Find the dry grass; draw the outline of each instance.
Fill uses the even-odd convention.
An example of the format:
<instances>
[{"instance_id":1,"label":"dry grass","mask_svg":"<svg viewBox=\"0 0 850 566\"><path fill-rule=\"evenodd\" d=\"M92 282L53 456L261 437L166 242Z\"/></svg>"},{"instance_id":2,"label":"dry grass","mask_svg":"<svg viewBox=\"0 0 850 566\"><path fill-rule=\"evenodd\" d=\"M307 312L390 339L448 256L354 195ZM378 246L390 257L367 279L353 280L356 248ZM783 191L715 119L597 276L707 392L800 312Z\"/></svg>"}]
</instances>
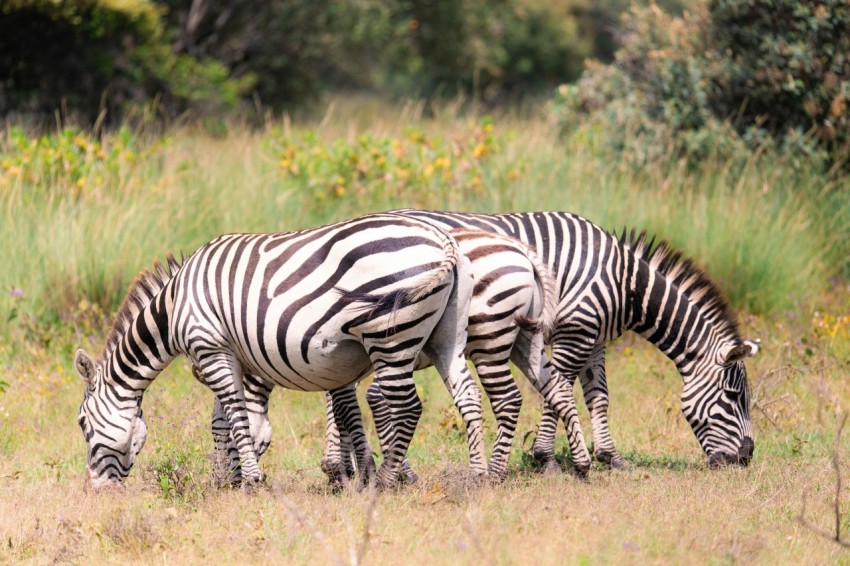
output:
<instances>
[{"instance_id":1,"label":"dry grass","mask_svg":"<svg viewBox=\"0 0 850 566\"><path fill-rule=\"evenodd\" d=\"M72 417L82 389L69 370L47 356L27 364L15 362L7 373L11 388L23 394L0 396L3 412L0 469L0 562L60 563L107 562L219 563L246 559L298 563L534 563L656 563L735 562L823 564L848 561L848 550L814 533L796 520L807 492L807 520L827 531L834 528L833 444L836 409L850 397L850 372L844 360L831 354L849 335L820 335L813 329L825 314L845 312L850 304L850 290L843 288L813 318L769 323L752 317L744 322L749 335L762 337L766 352L749 366L755 395L765 405L754 413L757 430L756 459L748 469L708 470L678 407L679 382L671 363L634 337L623 338L609 353L613 433L620 447L634 463L632 472L617 472L596 468L586 483L567 475L545 476L530 471L519 446L515 448L511 475L505 485L477 487L466 482L463 434L445 391L434 375L422 376L420 390L426 409L411 455L422 479L418 485L375 496L368 491L332 494L320 472L323 402L320 395L277 392L272 401L273 445L262 464L270 479L267 486L251 492L214 489L209 474L210 437L206 426L212 396L192 379L184 362L175 363L149 390L144 403L150 430L148 443L124 489L95 495L82 489L83 441ZM527 387L519 432L532 429L540 409ZM845 487L841 517L845 534L850 528ZM159 481L165 472L178 483L168 489Z\"/></svg>"}]
</instances>

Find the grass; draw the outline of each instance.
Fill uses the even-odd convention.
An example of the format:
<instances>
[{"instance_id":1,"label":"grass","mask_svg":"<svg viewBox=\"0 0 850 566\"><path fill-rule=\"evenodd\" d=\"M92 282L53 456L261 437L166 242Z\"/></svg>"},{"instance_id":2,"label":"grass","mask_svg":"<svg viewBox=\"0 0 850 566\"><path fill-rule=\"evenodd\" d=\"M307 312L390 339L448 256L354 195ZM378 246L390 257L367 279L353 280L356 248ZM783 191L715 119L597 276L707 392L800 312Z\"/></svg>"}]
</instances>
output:
<instances>
[{"instance_id":1,"label":"grass","mask_svg":"<svg viewBox=\"0 0 850 566\"><path fill-rule=\"evenodd\" d=\"M183 128L164 140L113 142L147 156L136 162L117 150L106 168L72 135L65 142L79 148L69 174L60 166L45 183L0 167L0 246L0 430L0 562L220 562L245 559L298 562L571 563L849 563L848 553L795 521L807 492L809 519L824 528L832 527L834 417L850 396L850 288L840 280L831 281L847 258L847 211L817 197L846 191L846 184L808 172L789 172L768 161L753 163L741 173L711 163L698 170L662 167L637 172L603 160L589 143L561 142L544 121L502 116L489 123L444 109L434 120L422 120L416 107L349 109L341 101L319 122L254 132L235 126L222 138ZM417 485L373 498L369 492L330 493L320 470L324 406L321 395L278 391L272 398L273 445L261 462L269 484L253 492L214 489L211 482L210 393L194 381L184 360L173 363L146 393L144 405L149 439L123 491L96 495L83 491L84 444L74 419L83 388L70 362L73 348L100 349L109 317L134 274L167 251L188 252L220 232L286 230L315 225L360 213L410 205L484 211L544 209L573 210L613 230L625 225L645 227L686 250L712 273L740 312L745 336L762 339L764 351L748 364L755 401L756 457L750 468L710 471L679 409L680 379L666 357L630 335L608 349L612 434L634 469L626 474L596 467L587 481L534 473L519 443L539 417L538 399L527 386L508 482L498 486L470 486L465 480L466 450L462 423L438 377L427 371L418 380L425 411L409 455L423 480ZM294 173L281 165L284 149L268 142L274 135L295 141L309 128L316 137L298 151L317 151ZM450 161L451 178L424 175L439 157ZM352 156L366 170L354 176L344 164ZM850 530L845 487L843 529ZM490 415L484 425L492 443L494 424ZM390 169L373 171L382 155ZM356 149L364 133L371 139L362 151ZM591 432L582 407L584 431ZM406 183L401 168L415 178Z\"/></svg>"}]
</instances>

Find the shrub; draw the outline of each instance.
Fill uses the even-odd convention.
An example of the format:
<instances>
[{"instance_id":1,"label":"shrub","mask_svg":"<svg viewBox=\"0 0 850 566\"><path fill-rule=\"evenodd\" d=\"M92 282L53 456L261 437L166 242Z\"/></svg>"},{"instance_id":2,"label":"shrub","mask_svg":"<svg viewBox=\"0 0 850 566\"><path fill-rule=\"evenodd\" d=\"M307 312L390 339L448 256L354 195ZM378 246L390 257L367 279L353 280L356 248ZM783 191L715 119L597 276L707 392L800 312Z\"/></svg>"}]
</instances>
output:
<instances>
[{"instance_id":1,"label":"shrub","mask_svg":"<svg viewBox=\"0 0 850 566\"><path fill-rule=\"evenodd\" d=\"M173 115L200 103L217 107L235 103L241 85L229 79L225 68L218 61L204 61L172 53L159 8L150 0L130 0L123 2L107 0L12 0L0 6L0 115L16 112L52 118L57 110L67 111L87 123L92 123L105 111L107 120L117 121L130 105L145 105L159 95L159 107Z\"/></svg>"},{"instance_id":2,"label":"shrub","mask_svg":"<svg viewBox=\"0 0 850 566\"><path fill-rule=\"evenodd\" d=\"M348 201L357 210L392 207L404 202L405 206L436 207L482 197L485 192L498 192L521 175L521 164L515 164L507 171L492 167L503 146L503 140L496 135L493 123L487 119L470 131L458 134L447 140L429 137L419 130L410 127L401 137L378 137L365 133L353 141L339 140L326 144L313 132L290 136L278 128L270 131L265 141L266 148L278 162L280 174L288 185L295 186L308 203Z\"/></svg>"},{"instance_id":3,"label":"shrub","mask_svg":"<svg viewBox=\"0 0 850 566\"><path fill-rule=\"evenodd\" d=\"M710 157L747 159L756 151L773 151L785 156L807 156L798 162L816 166L845 159L850 138L850 116L846 103L850 90L850 7L838 1L756 0L729 2L697 3L692 11L674 18L655 5L633 8L624 16L622 42L610 66L591 62L577 85L560 87L554 101L555 116L565 130L574 130L585 121L579 115L591 114L591 124L608 135L607 146L637 165L686 156L693 163Z\"/></svg>"}]
</instances>

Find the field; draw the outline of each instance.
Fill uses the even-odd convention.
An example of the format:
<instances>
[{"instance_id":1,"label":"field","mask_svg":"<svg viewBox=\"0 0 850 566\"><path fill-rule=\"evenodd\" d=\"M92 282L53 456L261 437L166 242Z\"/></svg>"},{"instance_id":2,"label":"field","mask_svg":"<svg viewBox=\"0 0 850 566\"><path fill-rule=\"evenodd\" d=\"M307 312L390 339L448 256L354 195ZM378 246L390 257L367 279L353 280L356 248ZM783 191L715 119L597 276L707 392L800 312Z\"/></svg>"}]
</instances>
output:
<instances>
[{"instance_id":1,"label":"field","mask_svg":"<svg viewBox=\"0 0 850 566\"><path fill-rule=\"evenodd\" d=\"M581 563L850 563L850 552L799 521L805 503L807 522L850 540L850 430L836 443L836 434L850 395L850 286L846 282L850 217L846 182L764 158L735 168L709 162L698 168L662 164L637 172L605 158L594 138L561 140L545 121L513 115L468 118L447 107L425 120L420 107L386 108L361 102L355 110L339 100L316 122L271 124L260 132L238 126L176 129L165 138L127 130L102 140L74 130L39 140L8 129L0 156L0 479L0 562L49 563L220 563L245 559L300 563ZM437 376L427 371L417 378L425 409L409 456L422 481L394 492L330 491L320 469L324 407L322 395L277 391L272 398L273 445L261 461L268 485L250 492L213 487L210 472L212 395L194 380L184 359L173 363L148 389L144 403L149 439L123 489L90 494L83 489L84 442L75 418L83 387L71 361L77 346L98 353L113 313L135 273L171 251L188 253L222 231L288 230L400 206L485 211L552 209L575 211L614 231L626 226L644 227L682 248L713 275L739 314L744 336L762 339L763 351L748 363L756 438L755 458L749 468L710 470L678 406L682 383L672 363L635 335L624 336L608 350L612 434L632 469L614 472L596 463L588 479L537 473L523 449L522 437L537 425L540 399L524 384L524 404L508 480L503 485L473 485L465 480L466 446L462 423ZM835 511L836 457L843 482L838 519ZM590 441L590 423L581 405L584 431ZM492 417L484 423L492 441Z\"/></svg>"}]
</instances>

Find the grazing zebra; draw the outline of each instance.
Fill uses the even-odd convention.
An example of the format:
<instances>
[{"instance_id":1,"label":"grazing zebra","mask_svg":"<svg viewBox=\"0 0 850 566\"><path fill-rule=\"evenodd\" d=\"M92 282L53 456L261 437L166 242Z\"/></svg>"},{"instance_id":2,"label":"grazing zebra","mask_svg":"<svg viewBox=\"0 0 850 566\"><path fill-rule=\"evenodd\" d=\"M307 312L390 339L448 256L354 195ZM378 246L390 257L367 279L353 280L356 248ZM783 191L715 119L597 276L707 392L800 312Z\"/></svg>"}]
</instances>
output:
<instances>
[{"instance_id":1,"label":"grazing zebra","mask_svg":"<svg viewBox=\"0 0 850 566\"><path fill-rule=\"evenodd\" d=\"M392 411L395 426L389 454L377 474L380 485L393 485L422 409L411 375L419 353L425 352L441 374L468 427L471 469L482 476L487 471L482 442L480 394L466 367L463 352L472 282L468 260L459 254L455 240L430 224L397 215L377 214L310 230L277 234L226 234L204 245L182 264L172 258L139 276L124 301L103 352L96 361L79 349L74 364L87 385L77 418L87 442L87 477L95 489L126 478L147 436L141 405L145 389L178 354L186 355L196 369L196 375L213 390L230 427L241 462L241 473L249 482L261 480L253 438L263 438L246 410L245 394L253 390L246 375L299 391L334 390L354 383L373 370Z\"/></svg>"},{"instance_id":2,"label":"grazing zebra","mask_svg":"<svg viewBox=\"0 0 850 566\"><path fill-rule=\"evenodd\" d=\"M579 376L593 429L595 457L618 468L628 465L616 450L608 428L608 393L604 365L605 344L630 329L654 344L674 362L683 378L682 411L712 465L727 463L749 464L754 448L744 358L757 354L759 343L741 339L734 316L718 288L689 260L663 243L653 247L644 234L612 235L584 218L565 212L537 212L493 215L428 211L409 209L392 212L416 218L445 229L473 228L511 236L529 245L552 271L558 289L559 311L550 341L554 368L572 382ZM554 413L547 408L532 453L547 466L554 466Z\"/></svg>"},{"instance_id":3,"label":"grazing zebra","mask_svg":"<svg viewBox=\"0 0 850 566\"><path fill-rule=\"evenodd\" d=\"M469 259L475 284L469 310L468 340L464 351L475 365L482 385L490 398L498 429L488 473L496 480L506 477L508 460L522 401L521 394L510 371L509 360L513 360L551 405L559 407L569 425L570 443L577 469L585 473L590 466L590 459L581 432L570 382L553 378L548 366L541 368L544 336L551 329L556 307L554 284L548 271L528 248L514 239L478 230L451 230L450 234L456 239L461 253ZM322 468L334 484L345 485L353 472L349 443L353 440L355 451L366 444L357 435L346 435L346 426L337 428L335 418L349 410L359 411L354 386L327 395L326 452L322 461ZM385 455L392 437L390 409L374 383L368 397ZM267 407L269 387L252 390L252 403L259 409ZM214 433L218 439L226 422L217 409L214 418ZM405 460L403 470L405 479L412 481L416 477ZM421 355L416 369L432 365L427 355ZM230 450L231 471L238 468L238 454ZM217 452L223 451L221 445L217 442ZM263 414L268 431L268 418Z\"/></svg>"}]
</instances>

